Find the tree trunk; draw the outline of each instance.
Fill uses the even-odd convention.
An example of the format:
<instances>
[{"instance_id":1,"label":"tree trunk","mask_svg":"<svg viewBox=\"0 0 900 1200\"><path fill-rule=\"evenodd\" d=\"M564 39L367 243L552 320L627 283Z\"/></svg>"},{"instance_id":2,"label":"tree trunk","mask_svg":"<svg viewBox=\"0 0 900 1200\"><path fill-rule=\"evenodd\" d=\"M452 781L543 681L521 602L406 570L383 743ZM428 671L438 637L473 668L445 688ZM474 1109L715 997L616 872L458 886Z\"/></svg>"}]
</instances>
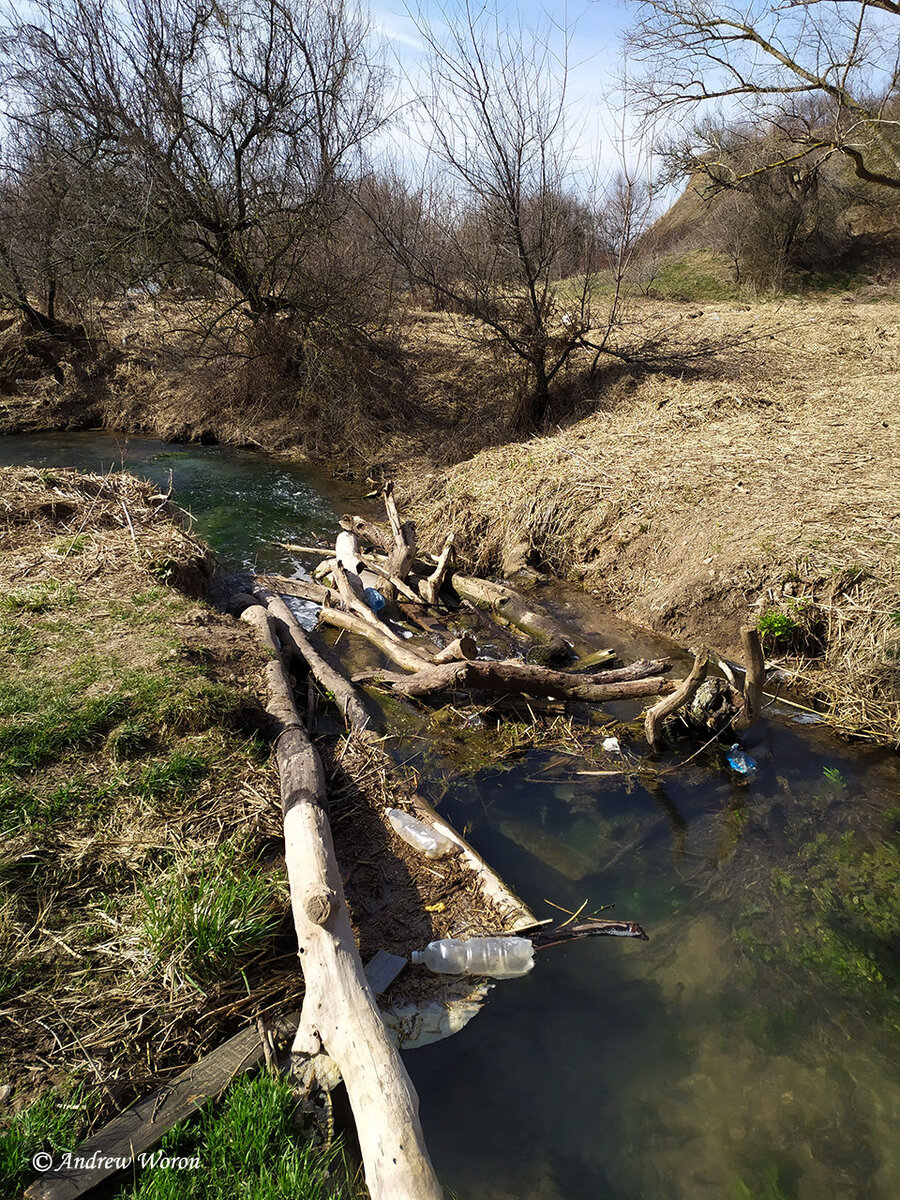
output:
<instances>
[{"instance_id":1,"label":"tree trunk","mask_svg":"<svg viewBox=\"0 0 900 1200\"><path fill-rule=\"evenodd\" d=\"M763 690L765 682L765 662L758 630L753 626L742 626L740 631L744 656L746 664L743 694L743 707L734 720L733 727L736 732L744 732L758 719L762 706Z\"/></svg>"},{"instance_id":2,"label":"tree trunk","mask_svg":"<svg viewBox=\"0 0 900 1200\"><path fill-rule=\"evenodd\" d=\"M537 611L518 593L506 586L453 572L451 584L459 595L475 604L487 606L495 615L522 630L542 643L542 657L546 663L565 661L571 657L571 646L564 636L561 628L548 614Z\"/></svg>"}]
</instances>

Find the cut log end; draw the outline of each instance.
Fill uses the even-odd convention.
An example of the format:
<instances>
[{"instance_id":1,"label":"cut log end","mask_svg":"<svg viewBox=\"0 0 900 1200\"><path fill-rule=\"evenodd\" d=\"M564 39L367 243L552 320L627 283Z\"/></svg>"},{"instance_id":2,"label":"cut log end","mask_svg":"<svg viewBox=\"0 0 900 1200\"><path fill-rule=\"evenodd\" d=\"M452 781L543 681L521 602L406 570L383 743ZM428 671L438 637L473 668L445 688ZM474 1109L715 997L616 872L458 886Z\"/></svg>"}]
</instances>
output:
<instances>
[{"instance_id":1,"label":"cut log end","mask_svg":"<svg viewBox=\"0 0 900 1200\"><path fill-rule=\"evenodd\" d=\"M303 897L303 906L305 914L312 923L318 926L326 926L331 920L337 910L338 900L333 890L326 888L309 890Z\"/></svg>"}]
</instances>

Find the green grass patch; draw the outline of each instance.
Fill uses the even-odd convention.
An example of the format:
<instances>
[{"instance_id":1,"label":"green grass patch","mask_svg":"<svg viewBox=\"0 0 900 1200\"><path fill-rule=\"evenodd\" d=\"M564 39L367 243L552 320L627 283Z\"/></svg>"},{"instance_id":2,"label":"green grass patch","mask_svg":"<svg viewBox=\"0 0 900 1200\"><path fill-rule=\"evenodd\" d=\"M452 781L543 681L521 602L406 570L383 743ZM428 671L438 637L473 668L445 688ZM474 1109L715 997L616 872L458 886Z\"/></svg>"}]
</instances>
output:
<instances>
[{"instance_id":1,"label":"green grass patch","mask_svg":"<svg viewBox=\"0 0 900 1200\"><path fill-rule=\"evenodd\" d=\"M35 1174L31 1164L32 1156L39 1151L55 1153L71 1149L86 1133L86 1116L91 1106L96 1104L98 1097L81 1084L69 1089L50 1089L12 1118L0 1134L0 1194L11 1196L20 1194L21 1190Z\"/></svg>"},{"instance_id":2,"label":"green grass patch","mask_svg":"<svg viewBox=\"0 0 900 1200\"><path fill-rule=\"evenodd\" d=\"M659 299L681 301L706 301L711 302L732 300L739 296L739 290L732 281L731 267L725 256L708 251L695 251L667 258L662 261L648 286L648 294Z\"/></svg>"},{"instance_id":3,"label":"green grass patch","mask_svg":"<svg viewBox=\"0 0 900 1200\"><path fill-rule=\"evenodd\" d=\"M80 554L84 549L87 543L86 535L78 534L77 535L65 537L60 537L53 540L50 546L51 550L63 558Z\"/></svg>"},{"instance_id":4,"label":"green grass patch","mask_svg":"<svg viewBox=\"0 0 900 1200\"><path fill-rule=\"evenodd\" d=\"M219 1104L206 1106L198 1115L167 1135L156 1151L157 1155L198 1162L196 1167L183 1169L147 1166L136 1182L127 1184L115 1194L116 1200L234 1200L239 1196L252 1200L353 1200L367 1195L363 1186L348 1177L340 1143L321 1150L299 1139L295 1131L296 1102L288 1081L264 1073L251 1078L244 1077L232 1084Z\"/></svg>"},{"instance_id":5,"label":"green grass patch","mask_svg":"<svg viewBox=\"0 0 900 1200\"><path fill-rule=\"evenodd\" d=\"M209 775L210 767L206 758L199 754L175 751L165 760L148 765L143 771L140 782L141 795L147 802L156 803L164 801L181 802L194 792L201 782Z\"/></svg>"},{"instance_id":6,"label":"green grass patch","mask_svg":"<svg viewBox=\"0 0 900 1200\"><path fill-rule=\"evenodd\" d=\"M130 703L128 697L114 694L77 700L67 696L62 696L34 715L24 715L0 728L0 766L16 772L33 771L60 758L67 751L92 749L100 745L113 727L129 714Z\"/></svg>"},{"instance_id":7,"label":"green grass patch","mask_svg":"<svg viewBox=\"0 0 900 1200\"><path fill-rule=\"evenodd\" d=\"M248 859L244 849L234 843L225 843L211 854L194 854L184 859L151 886L142 889L143 915L140 928L153 960L153 969L198 986L234 972L243 956L260 951L281 925L284 908L283 882Z\"/></svg>"},{"instance_id":8,"label":"green grass patch","mask_svg":"<svg viewBox=\"0 0 900 1200\"><path fill-rule=\"evenodd\" d=\"M40 614L71 607L77 600L77 590L71 585L63 585L55 580L48 580L10 590L0 598L0 612L19 614Z\"/></svg>"}]
</instances>

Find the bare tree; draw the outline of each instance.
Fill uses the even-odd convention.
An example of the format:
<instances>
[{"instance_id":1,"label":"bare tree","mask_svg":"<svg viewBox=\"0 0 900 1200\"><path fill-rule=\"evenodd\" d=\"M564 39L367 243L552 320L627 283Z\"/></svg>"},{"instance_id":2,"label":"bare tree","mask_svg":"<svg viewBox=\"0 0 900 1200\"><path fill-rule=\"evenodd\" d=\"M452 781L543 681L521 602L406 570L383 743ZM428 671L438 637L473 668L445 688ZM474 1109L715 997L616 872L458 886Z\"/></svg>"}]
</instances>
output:
<instances>
[{"instance_id":1,"label":"bare tree","mask_svg":"<svg viewBox=\"0 0 900 1200\"><path fill-rule=\"evenodd\" d=\"M415 81L414 128L420 130L426 151L424 185L414 188L398 179L368 213L413 284L426 286L436 303L473 318L524 369L525 383L514 421L520 432L538 428L547 412L553 383L594 326L593 284L600 257L600 221L589 199L578 196L567 117L566 35L558 29L535 32L505 25L497 11L465 0L428 20L420 7L414 20L428 56L423 76Z\"/></svg>"},{"instance_id":2,"label":"bare tree","mask_svg":"<svg viewBox=\"0 0 900 1200\"><path fill-rule=\"evenodd\" d=\"M743 104L749 117L762 125L777 126L787 135L772 160L752 167L755 172L791 165L806 158L838 153L849 158L860 180L900 190L900 72L899 5L893 0L790 0L776 4L761 0L736 5L726 0L641 0L630 40L635 56L648 67L639 85L648 111L691 112L711 102L725 104L732 115ZM733 163L709 156L708 146L693 155L693 168L712 174L719 184L738 177Z\"/></svg>"},{"instance_id":3,"label":"bare tree","mask_svg":"<svg viewBox=\"0 0 900 1200\"><path fill-rule=\"evenodd\" d=\"M3 112L9 127L40 132L63 122L70 140L126 181L131 201L116 214L132 237L152 233L160 275L181 269L207 274L232 291L236 303L255 318L279 311L309 317L338 311L348 298L318 273L321 245L346 215L359 149L380 123L381 71L368 60L367 25L358 10L338 0L126 0L116 7L99 0L35 0L31 5L7 9L0 42Z\"/></svg>"}]
</instances>

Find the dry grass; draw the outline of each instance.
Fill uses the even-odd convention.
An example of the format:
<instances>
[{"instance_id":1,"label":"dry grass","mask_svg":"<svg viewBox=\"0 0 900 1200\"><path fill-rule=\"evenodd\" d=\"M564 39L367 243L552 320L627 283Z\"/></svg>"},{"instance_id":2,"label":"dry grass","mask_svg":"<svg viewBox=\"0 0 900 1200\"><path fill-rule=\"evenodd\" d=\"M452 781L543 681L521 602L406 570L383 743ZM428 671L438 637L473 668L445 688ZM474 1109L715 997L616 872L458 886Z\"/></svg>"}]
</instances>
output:
<instances>
[{"instance_id":1,"label":"dry grass","mask_svg":"<svg viewBox=\"0 0 900 1200\"><path fill-rule=\"evenodd\" d=\"M183 530L174 507L148 483L123 475L103 476L9 468L0 471L0 644L0 814L4 843L0 863L0 1044L17 1106L52 1084L78 1077L99 1088L110 1106L144 1092L209 1049L242 1019L273 1007L296 1004L303 987L291 954L286 896L277 859L256 865L280 828L277 785L253 731L259 707L253 692L263 662L249 631L167 585L176 581L197 594L208 579L207 551ZM197 937L210 931L220 939L210 955L166 941L166 928L179 922ZM212 870L221 884L228 860L235 876L227 902L207 885Z\"/></svg>"},{"instance_id":2,"label":"dry grass","mask_svg":"<svg viewBox=\"0 0 900 1200\"><path fill-rule=\"evenodd\" d=\"M900 565L900 418L900 304L785 302L753 305L654 306L655 320L675 326L671 338L687 350L719 333L734 340L730 350L684 371L649 371L620 380L592 415L549 436L486 450L466 462L409 482L423 540L438 543L445 530L454 528L464 561L482 571L511 570L524 553L549 570L578 579L620 614L689 642L702 639L727 652L737 652L739 625L769 608L810 600L821 606L828 627L824 656L792 664L804 685L822 698L839 728L900 743Z\"/></svg>"}]
</instances>

